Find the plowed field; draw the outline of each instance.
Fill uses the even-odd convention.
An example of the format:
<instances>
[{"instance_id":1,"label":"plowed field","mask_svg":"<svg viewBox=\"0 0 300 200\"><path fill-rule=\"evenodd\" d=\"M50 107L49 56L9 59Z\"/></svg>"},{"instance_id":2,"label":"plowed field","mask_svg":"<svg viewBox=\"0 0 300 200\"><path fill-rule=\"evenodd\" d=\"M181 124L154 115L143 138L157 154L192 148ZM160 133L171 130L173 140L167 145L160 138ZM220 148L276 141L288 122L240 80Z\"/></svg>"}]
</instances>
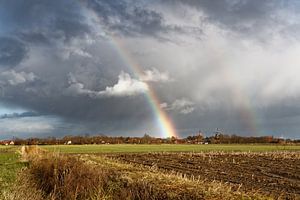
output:
<instances>
[{"instance_id":1,"label":"plowed field","mask_svg":"<svg viewBox=\"0 0 300 200\"><path fill-rule=\"evenodd\" d=\"M189 178L198 178L210 181L219 181L231 184L233 188L248 192L256 192L282 199L300 199L300 152L287 152L285 153L149 153L108 155L108 157L115 158L124 162L138 165L142 165L151 167L155 167L162 171L177 173L187 176Z\"/></svg>"}]
</instances>

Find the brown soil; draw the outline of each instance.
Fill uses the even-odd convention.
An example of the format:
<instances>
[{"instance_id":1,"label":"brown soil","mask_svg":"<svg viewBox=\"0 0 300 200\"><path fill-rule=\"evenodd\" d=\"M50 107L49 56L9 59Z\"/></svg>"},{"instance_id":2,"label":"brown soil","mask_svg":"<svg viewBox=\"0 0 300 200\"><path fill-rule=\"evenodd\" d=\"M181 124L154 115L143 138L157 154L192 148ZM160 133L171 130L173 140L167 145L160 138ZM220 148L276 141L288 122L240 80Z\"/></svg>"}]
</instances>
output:
<instances>
[{"instance_id":1,"label":"brown soil","mask_svg":"<svg viewBox=\"0 0 300 200\"><path fill-rule=\"evenodd\" d=\"M300 152L294 153L160 153L138 154L130 154L108 155L108 157L115 158L124 162L152 167L156 167L160 170L182 174L190 178L198 178L210 181L219 181L228 183L232 185L233 189L237 190L237 189L248 192L257 192L280 199L300 199Z\"/></svg>"}]
</instances>

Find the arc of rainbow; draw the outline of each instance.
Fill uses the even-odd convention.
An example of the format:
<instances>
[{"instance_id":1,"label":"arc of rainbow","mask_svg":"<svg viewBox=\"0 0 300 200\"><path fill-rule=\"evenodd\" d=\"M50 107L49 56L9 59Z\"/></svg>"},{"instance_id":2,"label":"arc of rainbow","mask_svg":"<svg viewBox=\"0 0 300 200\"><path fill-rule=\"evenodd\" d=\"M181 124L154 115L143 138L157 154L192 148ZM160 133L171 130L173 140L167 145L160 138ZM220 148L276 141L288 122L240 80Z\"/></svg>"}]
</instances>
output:
<instances>
[{"instance_id":1,"label":"arc of rainbow","mask_svg":"<svg viewBox=\"0 0 300 200\"><path fill-rule=\"evenodd\" d=\"M223 65L223 69L222 71L223 77L226 82L231 83L231 91L230 91L233 97L239 104L239 115L241 120L247 131L251 131L248 133L255 136L261 135L261 129L259 126L258 118L258 114L255 112L255 108L251 105L250 97L248 97L246 93L243 89L241 85L241 83L236 80L237 76L230 68ZM225 59L223 64L226 63L226 59Z\"/></svg>"},{"instance_id":2,"label":"arc of rainbow","mask_svg":"<svg viewBox=\"0 0 300 200\"><path fill-rule=\"evenodd\" d=\"M146 98L150 105L156 117L157 124L160 126L160 129L163 135L163 137L172 137L172 136L176 137L178 136L174 124L165 111L161 108L160 101L154 90L151 86L151 85L146 82L145 83L148 88L147 92L145 94ZM121 40L116 37L112 35L109 36L110 40L121 58L132 71L137 78L141 77L143 73L142 68L133 58L128 52L124 46Z\"/></svg>"},{"instance_id":3,"label":"arc of rainbow","mask_svg":"<svg viewBox=\"0 0 300 200\"><path fill-rule=\"evenodd\" d=\"M255 111L255 108L251 105L250 98L246 96L245 92L243 92L242 88L238 84L234 84L233 90L232 93L235 98L238 99L239 103L240 103L239 114L243 123L248 131L250 131L249 134L256 136L260 135L261 134L260 129L258 126L259 124L257 120L258 119L257 115Z\"/></svg>"},{"instance_id":4,"label":"arc of rainbow","mask_svg":"<svg viewBox=\"0 0 300 200\"><path fill-rule=\"evenodd\" d=\"M165 111L161 108L160 101L154 90L151 86L151 85L146 82L145 83L147 86L148 90L145 94L145 96L150 105L153 112L156 117L156 121L159 126L161 133L162 137L166 138L169 137L178 137L178 135L174 124ZM124 46L121 40L120 40L112 34L111 34L107 31L105 31L106 35L106 38L111 42L112 46L117 52L127 66L134 74L138 79L140 79L143 73L142 68L133 58L128 52ZM90 9L90 13L97 22L101 29L102 29L100 20L96 13Z\"/></svg>"}]
</instances>

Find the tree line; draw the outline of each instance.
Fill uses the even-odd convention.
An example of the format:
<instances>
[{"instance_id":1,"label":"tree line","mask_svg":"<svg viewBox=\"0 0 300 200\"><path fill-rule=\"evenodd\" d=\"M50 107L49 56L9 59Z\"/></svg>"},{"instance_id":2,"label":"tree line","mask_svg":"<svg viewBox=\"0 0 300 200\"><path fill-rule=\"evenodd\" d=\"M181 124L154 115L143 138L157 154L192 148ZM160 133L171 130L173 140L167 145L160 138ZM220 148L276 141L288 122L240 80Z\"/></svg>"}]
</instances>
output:
<instances>
[{"instance_id":1,"label":"tree line","mask_svg":"<svg viewBox=\"0 0 300 200\"><path fill-rule=\"evenodd\" d=\"M208 137L204 137L202 133L194 135L188 136L185 138L170 137L168 138L161 138L153 137L147 134L142 137L127 137L119 136L117 137L101 135L89 136L90 135L76 136L71 135L60 138L53 137L43 138L29 138L25 139L15 138L13 140L15 145L47 145L70 144L133 144L245 144L254 143L277 144L296 143L300 143L300 140L295 140L278 138L271 136L262 136L256 137L252 136L248 137L235 135L230 135L217 132L212 136Z\"/></svg>"}]
</instances>

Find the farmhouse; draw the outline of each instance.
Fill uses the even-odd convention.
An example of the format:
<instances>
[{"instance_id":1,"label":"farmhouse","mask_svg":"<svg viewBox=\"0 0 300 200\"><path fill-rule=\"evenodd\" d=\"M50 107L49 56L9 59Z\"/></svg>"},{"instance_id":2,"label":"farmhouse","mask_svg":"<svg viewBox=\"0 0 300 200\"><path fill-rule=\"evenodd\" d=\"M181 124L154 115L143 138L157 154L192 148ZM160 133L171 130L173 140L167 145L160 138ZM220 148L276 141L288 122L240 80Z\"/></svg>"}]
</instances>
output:
<instances>
[{"instance_id":1,"label":"farmhouse","mask_svg":"<svg viewBox=\"0 0 300 200\"><path fill-rule=\"evenodd\" d=\"M67 141L63 144L67 145L71 145L72 143L72 141L70 140Z\"/></svg>"},{"instance_id":2,"label":"farmhouse","mask_svg":"<svg viewBox=\"0 0 300 200\"><path fill-rule=\"evenodd\" d=\"M10 140L2 140L4 141L0 141L1 146L2 145L7 145L5 146L10 145L14 145L15 144L14 141Z\"/></svg>"}]
</instances>

